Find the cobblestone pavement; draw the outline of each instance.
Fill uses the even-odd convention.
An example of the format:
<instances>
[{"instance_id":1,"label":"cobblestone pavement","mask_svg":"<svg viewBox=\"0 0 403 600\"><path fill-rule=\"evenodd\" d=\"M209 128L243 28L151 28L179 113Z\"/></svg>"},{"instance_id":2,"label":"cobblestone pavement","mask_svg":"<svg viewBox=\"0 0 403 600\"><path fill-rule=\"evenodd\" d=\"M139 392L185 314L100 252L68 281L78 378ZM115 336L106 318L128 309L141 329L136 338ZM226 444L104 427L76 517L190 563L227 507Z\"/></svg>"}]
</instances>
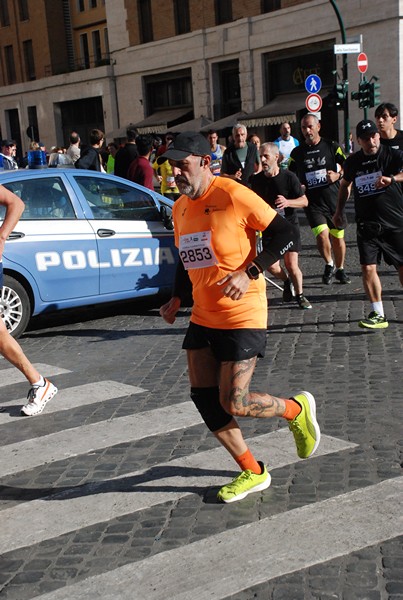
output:
<instances>
[{"instance_id":1,"label":"cobblestone pavement","mask_svg":"<svg viewBox=\"0 0 403 600\"><path fill-rule=\"evenodd\" d=\"M282 304L280 291L269 285L269 326L267 356L258 363L252 386L282 396L307 388L316 396L323 441L322 452L306 461L297 460L292 439L282 419L246 419L240 424L251 446L270 467L272 486L237 503L222 506L215 501L216 488L236 474L236 468L219 449L189 402L185 358L180 345L189 318L186 308L171 328L160 319L156 303L145 302L84 309L35 319L20 342L32 361L43 366L60 391L40 417L19 418L19 408L28 389L4 360L0 360L0 436L1 442L0 519L0 600L103 598L153 600L159 598L206 598L232 600L316 600L403 600L403 535L401 483L402 471L402 372L403 296L395 270L381 266L385 311L390 323L388 330L369 332L358 328L357 322L370 311L362 287L352 225L347 231L348 253L346 268L353 279L351 285L321 285L322 264L308 228L302 225L304 247L300 260L305 274L305 292L314 309L302 312L295 304ZM253 547L257 527L277 538ZM202 568L208 566L205 586L191 588ZM171 580L182 560L185 568Z\"/></svg>"}]
</instances>

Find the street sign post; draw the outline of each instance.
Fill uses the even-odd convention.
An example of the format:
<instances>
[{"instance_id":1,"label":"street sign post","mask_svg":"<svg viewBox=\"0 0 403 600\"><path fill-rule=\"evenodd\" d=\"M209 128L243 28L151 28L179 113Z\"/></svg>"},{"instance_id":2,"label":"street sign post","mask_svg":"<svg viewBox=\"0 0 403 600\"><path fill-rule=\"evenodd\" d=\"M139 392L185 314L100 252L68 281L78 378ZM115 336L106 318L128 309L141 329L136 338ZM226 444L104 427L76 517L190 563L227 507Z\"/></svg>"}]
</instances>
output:
<instances>
[{"instance_id":1,"label":"street sign post","mask_svg":"<svg viewBox=\"0 0 403 600\"><path fill-rule=\"evenodd\" d=\"M367 72L368 66L368 59L366 54L362 52L358 56L357 61L357 65L359 72L363 74Z\"/></svg>"},{"instance_id":2,"label":"street sign post","mask_svg":"<svg viewBox=\"0 0 403 600\"><path fill-rule=\"evenodd\" d=\"M306 103L306 107L309 112L316 113L320 111L322 107L322 99L318 94L314 93L307 95L305 105Z\"/></svg>"}]
</instances>

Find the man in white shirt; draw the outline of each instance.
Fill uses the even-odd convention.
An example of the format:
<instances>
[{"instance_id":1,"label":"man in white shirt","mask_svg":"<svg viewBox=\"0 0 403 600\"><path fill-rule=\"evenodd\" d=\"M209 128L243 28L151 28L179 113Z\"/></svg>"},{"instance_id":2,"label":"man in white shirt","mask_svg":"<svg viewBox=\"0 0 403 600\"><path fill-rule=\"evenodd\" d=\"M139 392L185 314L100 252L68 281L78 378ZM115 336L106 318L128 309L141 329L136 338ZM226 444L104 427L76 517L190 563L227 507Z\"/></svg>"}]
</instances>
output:
<instances>
[{"instance_id":1,"label":"man in white shirt","mask_svg":"<svg viewBox=\"0 0 403 600\"><path fill-rule=\"evenodd\" d=\"M280 168L287 168L289 159L291 152L295 147L299 145L299 141L291 135L291 126L289 122L283 122L280 127L280 136L276 139L274 143L278 146L280 153L281 157Z\"/></svg>"},{"instance_id":2,"label":"man in white shirt","mask_svg":"<svg viewBox=\"0 0 403 600\"><path fill-rule=\"evenodd\" d=\"M74 164L80 157L81 152L80 151L80 137L78 133L74 131L69 134L70 135L69 139L70 143L69 147L66 152L66 155L69 156L73 163Z\"/></svg>"}]
</instances>

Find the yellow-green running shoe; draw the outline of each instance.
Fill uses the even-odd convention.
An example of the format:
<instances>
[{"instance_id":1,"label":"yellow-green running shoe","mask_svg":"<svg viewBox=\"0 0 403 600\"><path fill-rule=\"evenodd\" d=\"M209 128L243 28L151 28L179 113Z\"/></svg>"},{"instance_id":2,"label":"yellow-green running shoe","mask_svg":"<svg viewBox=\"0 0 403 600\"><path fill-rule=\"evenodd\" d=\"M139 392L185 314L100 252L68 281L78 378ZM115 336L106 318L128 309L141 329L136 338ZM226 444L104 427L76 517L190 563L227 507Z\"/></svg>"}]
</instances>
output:
<instances>
[{"instance_id":1,"label":"yellow-green running shoe","mask_svg":"<svg viewBox=\"0 0 403 600\"><path fill-rule=\"evenodd\" d=\"M300 458L308 458L315 452L319 444L320 438L320 429L316 417L316 403L313 395L306 391L303 391L292 398L301 406L301 411L289 424L289 428L294 436L297 449L297 453Z\"/></svg>"},{"instance_id":2,"label":"yellow-green running shoe","mask_svg":"<svg viewBox=\"0 0 403 600\"><path fill-rule=\"evenodd\" d=\"M388 322L386 318L375 311L372 311L366 319L359 321L358 326L362 328L375 329L383 329L388 327Z\"/></svg>"},{"instance_id":3,"label":"yellow-green running shoe","mask_svg":"<svg viewBox=\"0 0 403 600\"><path fill-rule=\"evenodd\" d=\"M217 494L217 498L224 503L231 503L245 498L249 493L261 491L269 487L271 482L271 477L263 463L259 461L258 462L262 469L262 473L259 475L254 473L250 470L242 471L238 476L234 478L232 482L222 487Z\"/></svg>"}]
</instances>

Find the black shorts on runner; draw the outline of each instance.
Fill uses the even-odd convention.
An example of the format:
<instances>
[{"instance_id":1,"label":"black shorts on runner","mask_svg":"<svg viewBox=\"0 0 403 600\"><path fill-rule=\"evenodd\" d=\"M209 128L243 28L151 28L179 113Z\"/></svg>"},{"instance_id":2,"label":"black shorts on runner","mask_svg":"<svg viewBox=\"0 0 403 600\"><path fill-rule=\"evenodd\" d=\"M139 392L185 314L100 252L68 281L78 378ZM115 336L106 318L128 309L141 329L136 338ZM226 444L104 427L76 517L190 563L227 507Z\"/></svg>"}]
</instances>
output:
<instances>
[{"instance_id":1,"label":"black shorts on runner","mask_svg":"<svg viewBox=\"0 0 403 600\"><path fill-rule=\"evenodd\" d=\"M382 256L387 265L392 265L397 269L403 265L403 232L396 230L385 230L380 234L369 238L357 230L357 242L360 260L360 265L366 265L375 264L380 265Z\"/></svg>"},{"instance_id":2,"label":"black shorts on runner","mask_svg":"<svg viewBox=\"0 0 403 600\"><path fill-rule=\"evenodd\" d=\"M217 361L222 362L230 361L232 362L246 360L256 356L260 358L264 357L266 345L267 329L215 329L202 326L190 322L188 329L183 342L182 348L186 350L192 350L210 347L213 354Z\"/></svg>"},{"instance_id":3,"label":"black shorts on runner","mask_svg":"<svg viewBox=\"0 0 403 600\"><path fill-rule=\"evenodd\" d=\"M0 263L0 290L2 289L3 285L3 266L1 261Z\"/></svg>"},{"instance_id":4,"label":"black shorts on runner","mask_svg":"<svg viewBox=\"0 0 403 600\"><path fill-rule=\"evenodd\" d=\"M329 229L338 229L334 224L332 220L336 207L329 206L325 201L321 203L313 203L309 205L304 209L310 228L313 229L321 225L327 225Z\"/></svg>"},{"instance_id":5,"label":"black shorts on runner","mask_svg":"<svg viewBox=\"0 0 403 600\"><path fill-rule=\"evenodd\" d=\"M300 229L299 225L294 225L295 234L294 243L292 249L289 251L300 253L302 249L302 246Z\"/></svg>"}]
</instances>

